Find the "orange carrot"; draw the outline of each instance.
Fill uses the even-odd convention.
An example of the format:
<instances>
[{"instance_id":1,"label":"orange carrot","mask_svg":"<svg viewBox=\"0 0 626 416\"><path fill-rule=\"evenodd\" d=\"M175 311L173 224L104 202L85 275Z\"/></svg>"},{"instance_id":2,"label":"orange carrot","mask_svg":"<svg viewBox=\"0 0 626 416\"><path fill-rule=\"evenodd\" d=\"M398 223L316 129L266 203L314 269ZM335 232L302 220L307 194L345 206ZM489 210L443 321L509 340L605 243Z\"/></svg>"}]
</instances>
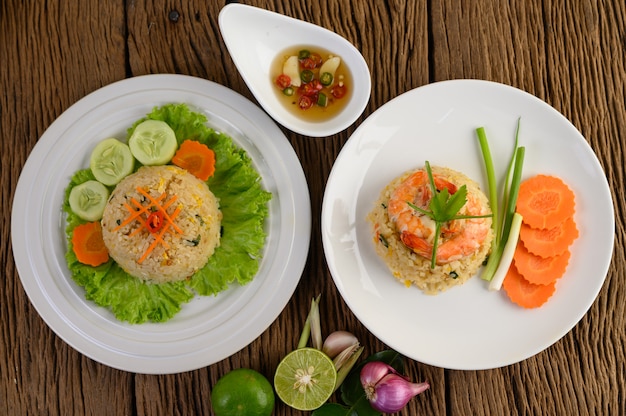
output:
<instances>
[{"instance_id":1,"label":"orange carrot","mask_svg":"<svg viewBox=\"0 0 626 416\"><path fill-rule=\"evenodd\" d=\"M513 264L509 269L502 286L511 301L524 308L536 308L546 303L555 291L555 282L545 285L539 285L528 282L517 270Z\"/></svg>"},{"instance_id":2,"label":"orange carrot","mask_svg":"<svg viewBox=\"0 0 626 416\"><path fill-rule=\"evenodd\" d=\"M562 254L557 256L543 258L529 253L522 243L518 243L513 259L513 262L518 272L530 283L544 285L551 284L563 276L568 264L570 256L569 249Z\"/></svg>"},{"instance_id":3,"label":"orange carrot","mask_svg":"<svg viewBox=\"0 0 626 416\"><path fill-rule=\"evenodd\" d=\"M73 250L79 262L95 267L105 263L109 260L109 254L103 240L101 223L97 221L83 224L76 226L73 231L72 240Z\"/></svg>"},{"instance_id":4,"label":"orange carrot","mask_svg":"<svg viewBox=\"0 0 626 416\"><path fill-rule=\"evenodd\" d=\"M524 223L528 224L530 227L543 229L555 227L566 219L573 216L575 208L574 194L570 188L560 179L554 176L542 175L536 175L524 181L520 185L516 208L519 213L523 216Z\"/></svg>"},{"instance_id":5,"label":"orange carrot","mask_svg":"<svg viewBox=\"0 0 626 416\"><path fill-rule=\"evenodd\" d=\"M177 199L177 195L173 195L162 207L159 203L161 197L155 199L147 192L140 188L137 188L137 191L141 193L144 196L151 202L151 206L155 207L162 212L166 219L172 226L177 232L182 234L183 231L173 222L173 218L170 217L166 210L169 206L173 204Z\"/></svg>"},{"instance_id":6,"label":"orange carrot","mask_svg":"<svg viewBox=\"0 0 626 416\"><path fill-rule=\"evenodd\" d=\"M160 242L165 248L169 247L166 241L163 240L163 236L170 226L175 226L173 221L178 215L182 209L181 206L177 206L175 210L169 220L158 233L154 234L154 240L142 256L137 262L140 264L144 261Z\"/></svg>"},{"instance_id":7,"label":"orange carrot","mask_svg":"<svg viewBox=\"0 0 626 416\"><path fill-rule=\"evenodd\" d=\"M569 247L579 235L574 218L570 217L555 227L547 229L535 229L526 224L522 224L520 231L520 239L523 243L524 247L532 254L542 257L551 257L559 255L567 251Z\"/></svg>"},{"instance_id":8,"label":"orange carrot","mask_svg":"<svg viewBox=\"0 0 626 416\"><path fill-rule=\"evenodd\" d=\"M131 222L136 219L141 221L141 214L147 213L151 205L145 206L145 207L139 202L135 198L131 198L131 202L139 209L136 210L129 205L125 203L124 206L129 212L131 215L128 217L120 224L113 230L116 231L120 229ZM158 204L166 195L166 193L162 193L155 201L153 198L152 203L158 206ZM137 188L138 191L142 188Z\"/></svg>"},{"instance_id":9,"label":"orange carrot","mask_svg":"<svg viewBox=\"0 0 626 416\"><path fill-rule=\"evenodd\" d=\"M204 181L208 180L208 178L212 176L215 170L215 155L214 151L198 141L192 140L186 140L181 145L173 157L172 162L175 165L185 169L195 176Z\"/></svg>"}]
</instances>

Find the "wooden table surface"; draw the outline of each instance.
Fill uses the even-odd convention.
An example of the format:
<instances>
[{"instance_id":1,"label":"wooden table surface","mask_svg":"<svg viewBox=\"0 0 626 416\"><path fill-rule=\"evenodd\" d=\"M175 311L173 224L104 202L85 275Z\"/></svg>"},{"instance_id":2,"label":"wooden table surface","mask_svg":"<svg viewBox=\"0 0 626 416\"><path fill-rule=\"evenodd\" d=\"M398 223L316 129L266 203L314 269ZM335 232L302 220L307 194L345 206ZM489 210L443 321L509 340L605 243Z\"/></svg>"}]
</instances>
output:
<instances>
[{"instance_id":1,"label":"wooden table surface","mask_svg":"<svg viewBox=\"0 0 626 416\"><path fill-rule=\"evenodd\" d=\"M438 81L463 78L496 81L525 90L552 105L579 129L599 158L613 194L616 221L615 250L604 285L588 312L568 334L544 351L520 363L493 370L473 371L446 370L407 359L407 373L413 380L430 380L431 390L409 402L402 415L507 415L511 414L626 415L626 290L624 160L626 149L626 3L622 0L535 1L455 0L249 0L244 2L333 29L353 43L362 53L370 68L373 82L371 98L362 116L348 129L327 139L311 139L283 129L301 161L310 189L312 213L311 247L302 278L287 306L266 331L245 348L222 361L194 371L168 375L141 375L114 369L87 358L62 341L42 320L26 295L17 272L11 244L11 209L18 177L33 147L50 124L75 102L91 92L119 80L145 74L174 73L190 75L217 82L253 100L252 95L235 68L219 32L217 16L226 1L100 0L65 1L5 0L0 3L1 236L0 331L0 414L211 415L210 392L217 379L234 368L251 367L271 378L280 359L295 346L311 297L322 292L321 313L333 318L323 330L345 329L356 334L365 347L365 355L387 348L356 319L338 293L325 262L320 233L320 213L325 183L338 153L359 124L389 100L409 90ZM275 415L299 414L278 402Z\"/></svg>"}]
</instances>

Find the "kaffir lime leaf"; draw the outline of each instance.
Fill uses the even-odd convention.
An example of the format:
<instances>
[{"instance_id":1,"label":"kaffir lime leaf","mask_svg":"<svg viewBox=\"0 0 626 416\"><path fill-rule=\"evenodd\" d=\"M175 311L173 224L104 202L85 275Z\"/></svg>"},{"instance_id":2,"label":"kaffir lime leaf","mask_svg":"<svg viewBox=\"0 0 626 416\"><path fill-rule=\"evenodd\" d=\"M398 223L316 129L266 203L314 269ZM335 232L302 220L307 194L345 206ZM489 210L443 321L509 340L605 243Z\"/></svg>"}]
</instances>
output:
<instances>
[{"instance_id":1,"label":"kaffir lime leaf","mask_svg":"<svg viewBox=\"0 0 626 416\"><path fill-rule=\"evenodd\" d=\"M312 348L300 348L289 353L278 365L274 379L274 386L277 394L284 403L298 410L308 411L316 409L326 402L333 393L337 377L337 372L331 359L322 351Z\"/></svg>"}]
</instances>

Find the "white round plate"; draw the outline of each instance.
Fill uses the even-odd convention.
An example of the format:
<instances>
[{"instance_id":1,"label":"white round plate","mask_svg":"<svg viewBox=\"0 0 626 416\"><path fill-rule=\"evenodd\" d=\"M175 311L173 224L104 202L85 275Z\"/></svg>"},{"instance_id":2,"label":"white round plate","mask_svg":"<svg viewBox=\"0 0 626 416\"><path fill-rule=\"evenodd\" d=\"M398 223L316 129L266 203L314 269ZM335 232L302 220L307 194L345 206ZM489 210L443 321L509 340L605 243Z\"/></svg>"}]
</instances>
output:
<instances>
[{"instance_id":1,"label":"white round plate","mask_svg":"<svg viewBox=\"0 0 626 416\"><path fill-rule=\"evenodd\" d=\"M242 349L262 333L278 316L292 295L303 271L310 240L311 217L308 187L299 161L288 140L270 118L251 102L228 88L203 79L179 75L148 75L120 81L93 92L70 107L43 134L25 164L16 189L12 214L12 240L15 259L22 283L32 303L49 327L71 346L92 359L115 368L138 373L163 374L194 370L214 363ZM208 125L231 136L236 144L246 151L261 174L264 188L272 193L267 224L268 237L258 274L251 283L244 286L235 285L216 296L196 297L173 318L165 323L132 325L118 321L110 311L86 300L83 289L74 283L65 261L65 221L62 209L64 192L74 171L88 167L91 150L97 142L110 136L125 139L126 129L157 106L168 103L187 103L192 110L203 113L208 117Z\"/></svg>"},{"instance_id":2,"label":"white round plate","mask_svg":"<svg viewBox=\"0 0 626 416\"><path fill-rule=\"evenodd\" d=\"M384 343L406 356L424 363L450 369L486 369L504 366L524 360L550 346L567 333L582 317L593 303L605 279L613 251L614 222L613 205L606 177L592 149L572 124L552 107L532 95L505 85L479 80L455 80L432 84L408 92L387 103L365 120L344 146L329 177L322 207L322 237L329 267L337 287L348 305L362 323ZM466 283L435 296L425 295L415 287L407 288L393 277L374 250L370 225L365 219L382 189L395 177L409 169L423 166L427 159L432 165L446 166L465 173L487 190L483 161L475 131L479 127L485 127L498 175L503 176L512 151L517 121L521 117L520 144L526 147L523 178L539 173L560 176L576 194L576 219L580 236L571 247L572 256L565 276L559 279L554 296L540 308L529 310L523 309L509 301L504 291L489 292L485 281L476 276Z\"/></svg>"}]
</instances>

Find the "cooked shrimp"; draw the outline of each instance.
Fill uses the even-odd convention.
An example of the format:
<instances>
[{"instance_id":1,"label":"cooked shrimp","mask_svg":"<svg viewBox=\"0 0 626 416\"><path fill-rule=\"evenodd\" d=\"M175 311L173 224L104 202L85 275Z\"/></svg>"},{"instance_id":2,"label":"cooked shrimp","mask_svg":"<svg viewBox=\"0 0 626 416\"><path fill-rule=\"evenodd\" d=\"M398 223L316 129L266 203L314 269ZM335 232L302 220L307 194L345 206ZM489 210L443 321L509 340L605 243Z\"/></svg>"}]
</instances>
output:
<instances>
[{"instance_id":1,"label":"cooked shrimp","mask_svg":"<svg viewBox=\"0 0 626 416\"><path fill-rule=\"evenodd\" d=\"M390 197L387 210L390 218L395 225L401 240L406 246L416 253L427 258L432 258L433 245L435 237L436 223L433 219L413 208L409 203L428 211L428 206L432 196L431 188L427 172L423 170L418 170L412 174L397 187ZM491 218L470 218L453 220L441 225L436 254L436 264L443 264L458 260L473 253L478 250L490 231L491 223ZM484 212L481 203L469 192L466 203L458 215L465 215L476 216L488 214ZM438 191L447 188L450 194L454 194L458 190L457 186L433 172L433 180Z\"/></svg>"}]
</instances>

